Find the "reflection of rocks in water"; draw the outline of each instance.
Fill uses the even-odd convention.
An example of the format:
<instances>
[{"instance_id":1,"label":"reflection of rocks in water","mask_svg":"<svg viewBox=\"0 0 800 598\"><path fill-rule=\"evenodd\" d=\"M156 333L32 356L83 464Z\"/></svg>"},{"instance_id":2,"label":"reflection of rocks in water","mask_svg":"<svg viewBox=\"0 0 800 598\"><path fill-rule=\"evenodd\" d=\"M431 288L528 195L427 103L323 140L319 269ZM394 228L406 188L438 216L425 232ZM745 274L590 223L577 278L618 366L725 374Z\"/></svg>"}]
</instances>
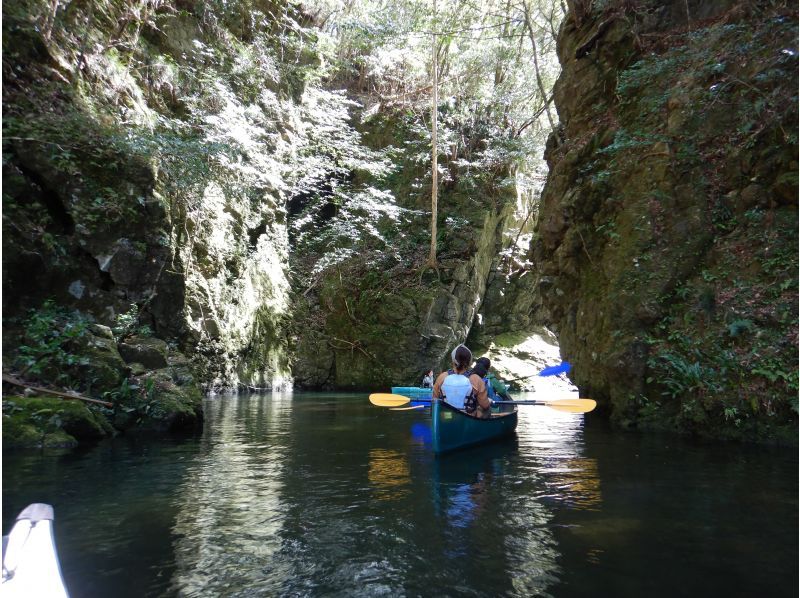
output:
<instances>
[{"instance_id":1,"label":"reflection of rocks in water","mask_svg":"<svg viewBox=\"0 0 800 598\"><path fill-rule=\"evenodd\" d=\"M373 490L374 495L377 500L394 500L405 497L409 494L410 476L409 465L404 455L396 451L381 449L371 449L369 455L369 463L368 478Z\"/></svg>"},{"instance_id":2,"label":"reflection of rocks in water","mask_svg":"<svg viewBox=\"0 0 800 598\"><path fill-rule=\"evenodd\" d=\"M285 517L285 508L282 504L283 447L279 446L285 426L287 404L276 397L227 397L206 401L207 426L204 441L207 453L188 471L180 493L181 507L173 530L176 571L171 586L180 595L222 595L234 588L243 590L290 577L289 565L274 557L281 547L280 533ZM265 458L265 454L272 454L274 458Z\"/></svg>"},{"instance_id":3,"label":"reflection of rocks in water","mask_svg":"<svg viewBox=\"0 0 800 598\"><path fill-rule=\"evenodd\" d=\"M571 459L567 459L561 464L556 472L552 472L548 479L548 485L552 487L554 491L551 496L556 500L577 509L600 510L602 500L597 459L576 457Z\"/></svg>"},{"instance_id":4,"label":"reflection of rocks in water","mask_svg":"<svg viewBox=\"0 0 800 598\"><path fill-rule=\"evenodd\" d=\"M520 490L519 461L522 457L516 441L476 447L437 459L434 468L434 511L443 524L442 552L448 562L457 561L475 563L474 567L462 581L465 594L472 587L484 587L491 582L498 594L526 596L547 595L547 590L556 580L557 569L556 560L560 555L549 525L553 514L542 502ZM485 559L493 559L491 568L481 567ZM504 571L514 573L492 578Z\"/></svg>"},{"instance_id":5,"label":"reflection of rocks in water","mask_svg":"<svg viewBox=\"0 0 800 598\"><path fill-rule=\"evenodd\" d=\"M556 411L545 407L521 407L517 434L521 457L515 468L516 479L507 483L516 484L514 489L507 489L509 508L501 511L509 526L520 531L506 538L505 545L509 567L518 573L512 581L515 595L549 595L547 591L557 584L562 573L555 562L562 557L563 547L555 534L554 512L560 512L565 506L578 509L595 509L601 500L597 461L583 456L583 416ZM519 393L518 400L541 399L543 393Z\"/></svg>"},{"instance_id":6,"label":"reflection of rocks in water","mask_svg":"<svg viewBox=\"0 0 800 598\"><path fill-rule=\"evenodd\" d=\"M556 560L561 556L559 547L549 526L553 513L543 504L533 498L523 505L519 503L514 511L502 511L497 514L508 519L507 525L519 531L515 534L510 534L505 538L504 546L509 569L515 571L512 583L514 594L524 596L536 596L547 595L547 589L556 582L558 571Z\"/></svg>"}]
</instances>

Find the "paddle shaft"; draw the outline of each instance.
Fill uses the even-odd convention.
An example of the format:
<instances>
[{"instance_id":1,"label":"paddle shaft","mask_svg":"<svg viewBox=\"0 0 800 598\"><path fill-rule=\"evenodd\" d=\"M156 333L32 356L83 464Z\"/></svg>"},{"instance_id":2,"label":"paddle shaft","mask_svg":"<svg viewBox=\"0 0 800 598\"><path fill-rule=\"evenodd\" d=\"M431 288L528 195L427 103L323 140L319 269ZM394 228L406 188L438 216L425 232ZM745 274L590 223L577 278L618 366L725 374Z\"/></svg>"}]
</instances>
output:
<instances>
[{"instance_id":1,"label":"paddle shaft","mask_svg":"<svg viewBox=\"0 0 800 598\"><path fill-rule=\"evenodd\" d=\"M502 381L506 384L534 377L539 375L539 373L529 375L509 380Z\"/></svg>"},{"instance_id":2,"label":"paddle shaft","mask_svg":"<svg viewBox=\"0 0 800 598\"><path fill-rule=\"evenodd\" d=\"M492 404L507 405L543 405L561 411L576 413L587 413L593 410L596 406L596 402L590 399L574 398L564 398L559 399L532 401L497 401ZM381 393L374 393L369 396L369 401L374 405L382 407L397 408L408 406L413 402L424 404L431 404L435 399L412 398L401 395ZM415 407L422 407L422 405L418 405Z\"/></svg>"},{"instance_id":3,"label":"paddle shaft","mask_svg":"<svg viewBox=\"0 0 800 598\"><path fill-rule=\"evenodd\" d=\"M557 404L559 400L549 401L512 401L493 401L492 404L495 405L548 405Z\"/></svg>"},{"instance_id":4,"label":"paddle shaft","mask_svg":"<svg viewBox=\"0 0 800 598\"><path fill-rule=\"evenodd\" d=\"M554 402L538 401L515 401L511 400L509 401L493 401L491 405L545 405L549 406L555 403ZM415 405L417 406L405 407L398 407L392 409L394 410L406 410L423 408L423 405ZM409 401L414 402L425 403L429 404L433 401L430 399L412 399Z\"/></svg>"},{"instance_id":5,"label":"paddle shaft","mask_svg":"<svg viewBox=\"0 0 800 598\"><path fill-rule=\"evenodd\" d=\"M522 401L509 400L503 401L492 401L492 405L551 405L566 401L575 400L579 399L555 399L548 401L538 401L534 400ZM433 399L427 398L406 397L402 395L385 395L392 397L402 397L407 399L406 403L424 403L428 404L432 403Z\"/></svg>"},{"instance_id":6,"label":"paddle shaft","mask_svg":"<svg viewBox=\"0 0 800 598\"><path fill-rule=\"evenodd\" d=\"M568 401L570 399L559 399L561 400L545 401L534 401L536 400L520 401L511 400L505 401L492 401L492 405L545 405L550 406L564 400ZM418 399L412 398L409 402L427 403L431 403L432 399Z\"/></svg>"}]
</instances>

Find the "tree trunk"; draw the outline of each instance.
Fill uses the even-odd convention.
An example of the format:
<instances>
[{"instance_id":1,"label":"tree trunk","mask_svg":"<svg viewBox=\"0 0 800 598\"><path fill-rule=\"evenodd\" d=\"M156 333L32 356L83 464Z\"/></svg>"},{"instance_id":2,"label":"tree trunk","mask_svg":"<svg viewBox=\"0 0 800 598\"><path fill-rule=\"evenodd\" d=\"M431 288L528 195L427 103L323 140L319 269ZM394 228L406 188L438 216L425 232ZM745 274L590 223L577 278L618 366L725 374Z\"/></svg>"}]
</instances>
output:
<instances>
[{"instance_id":1,"label":"tree trunk","mask_svg":"<svg viewBox=\"0 0 800 598\"><path fill-rule=\"evenodd\" d=\"M432 150L432 179L431 202L432 213L431 218L431 241L428 265L434 268L437 266L437 223L438 201L437 193L438 189L437 129L438 111L438 58L436 28L436 0L434 0L433 5L434 12L432 54L433 93L432 106L432 134L431 138Z\"/></svg>"},{"instance_id":2,"label":"tree trunk","mask_svg":"<svg viewBox=\"0 0 800 598\"><path fill-rule=\"evenodd\" d=\"M591 8L591 0L566 0L569 9L573 16L576 27L580 27L583 23L586 16Z\"/></svg>"},{"instance_id":3,"label":"tree trunk","mask_svg":"<svg viewBox=\"0 0 800 598\"><path fill-rule=\"evenodd\" d=\"M526 27L527 27L532 46L532 54L534 63L537 86L542 98L545 103L545 111L551 130L555 134L557 143L560 145L562 141L561 140L557 130L547 102L547 95L541 78L538 57L537 46L533 27L530 16L530 8L527 1L523 0L522 4L524 13Z\"/></svg>"}]
</instances>

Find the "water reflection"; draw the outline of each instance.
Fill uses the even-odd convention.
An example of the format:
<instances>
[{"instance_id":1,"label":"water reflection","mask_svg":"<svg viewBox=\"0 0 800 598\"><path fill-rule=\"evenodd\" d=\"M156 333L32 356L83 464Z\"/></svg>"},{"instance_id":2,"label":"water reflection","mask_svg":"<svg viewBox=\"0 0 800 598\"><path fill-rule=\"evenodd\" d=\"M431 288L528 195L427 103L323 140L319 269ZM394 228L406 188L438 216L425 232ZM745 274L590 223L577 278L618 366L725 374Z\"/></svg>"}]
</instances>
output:
<instances>
[{"instance_id":1,"label":"water reflection","mask_svg":"<svg viewBox=\"0 0 800 598\"><path fill-rule=\"evenodd\" d=\"M599 510L602 506L600 477L597 459L585 455L584 416L561 412L542 406L527 409L521 408L518 435L520 446L532 459L524 466L541 475L544 483L537 496L546 502L558 502L575 509ZM535 399L535 393L528 396L524 392L519 399Z\"/></svg>"},{"instance_id":2,"label":"water reflection","mask_svg":"<svg viewBox=\"0 0 800 598\"><path fill-rule=\"evenodd\" d=\"M582 416L553 411L547 407L520 407L520 421L516 440L477 447L442 457L434 461L434 508L444 527L444 551L447 559L473 563L467 576L473 588L491 584L497 593L517 596L546 595L550 587L558 581L561 572L557 562L561 556L553 532L554 507L565 504L587 508L600 503L599 481L596 462L582 455Z\"/></svg>"},{"instance_id":3,"label":"water reflection","mask_svg":"<svg viewBox=\"0 0 800 598\"><path fill-rule=\"evenodd\" d=\"M518 531L507 536L504 543L509 562L517 572L512 581L513 595L547 595L565 574L556 562L564 558L554 532L558 528L555 513L564 508L575 509L598 508L601 503L600 484L596 459L584 456L583 416L556 411L543 406L521 407L517 434L519 450L512 487L506 487L509 507L504 515L508 517L508 527ZM521 393L519 400L535 400L538 395Z\"/></svg>"},{"instance_id":4,"label":"water reflection","mask_svg":"<svg viewBox=\"0 0 800 598\"><path fill-rule=\"evenodd\" d=\"M368 479L373 488L374 495L377 500L396 500L406 497L410 490L410 474L409 465L405 455L397 451L382 449L371 449L369 453L369 464Z\"/></svg>"},{"instance_id":5,"label":"water reflection","mask_svg":"<svg viewBox=\"0 0 800 598\"><path fill-rule=\"evenodd\" d=\"M181 492L181 507L173 531L177 571L173 578L174 589L184 596L219 595L232 588L246 588L263 581L268 576L273 584L288 575L288 568L271 558L280 548L279 532L285 517L281 506L282 476L284 465L282 446L289 414L287 397L276 394L271 396L225 397L206 402L207 425L204 436L204 453L187 473ZM271 564L268 571L262 569L265 563Z\"/></svg>"},{"instance_id":6,"label":"water reflection","mask_svg":"<svg viewBox=\"0 0 800 598\"><path fill-rule=\"evenodd\" d=\"M739 595L797 596L797 455L742 446L705 445L657 437L613 434L590 420L540 407L521 407L517 439L433 458L429 444L429 413L373 409L364 396L327 394L222 397L207 401L204 437L175 440L121 438L67 458L6 456L2 474L5 529L24 505L39 500L55 504L57 541L68 587L74 596L364 596L641 596ZM130 571L137 571L136 584L130 584Z\"/></svg>"},{"instance_id":7,"label":"water reflection","mask_svg":"<svg viewBox=\"0 0 800 598\"><path fill-rule=\"evenodd\" d=\"M419 421L412 423L410 428L411 434L411 442L426 447L430 447L432 443L432 432L429 417L428 420L423 422Z\"/></svg>"},{"instance_id":8,"label":"water reflection","mask_svg":"<svg viewBox=\"0 0 800 598\"><path fill-rule=\"evenodd\" d=\"M502 476L506 457L512 455L516 449L516 444L511 441L480 448L470 449L459 454L441 456L434 461L433 491L434 495L434 510L449 528L465 529L470 527L486 513L492 491L497 491L496 482Z\"/></svg>"}]
</instances>

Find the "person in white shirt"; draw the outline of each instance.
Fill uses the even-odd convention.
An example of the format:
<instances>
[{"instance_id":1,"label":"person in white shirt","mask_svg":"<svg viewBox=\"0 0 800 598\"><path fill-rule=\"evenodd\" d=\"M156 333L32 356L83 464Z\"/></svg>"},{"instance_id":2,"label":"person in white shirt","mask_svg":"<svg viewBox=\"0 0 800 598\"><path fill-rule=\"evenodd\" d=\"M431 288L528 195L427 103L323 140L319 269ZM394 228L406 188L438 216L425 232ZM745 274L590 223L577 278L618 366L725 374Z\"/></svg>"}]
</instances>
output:
<instances>
[{"instance_id":1,"label":"person in white shirt","mask_svg":"<svg viewBox=\"0 0 800 598\"><path fill-rule=\"evenodd\" d=\"M491 416L491 404L484 381L476 374L469 374L469 367L472 361L472 352L462 344L455 348L451 354L453 368L440 374L433 386L433 398L443 398L447 403L476 417L487 418Z\"/></svg>"}]
</instances>

